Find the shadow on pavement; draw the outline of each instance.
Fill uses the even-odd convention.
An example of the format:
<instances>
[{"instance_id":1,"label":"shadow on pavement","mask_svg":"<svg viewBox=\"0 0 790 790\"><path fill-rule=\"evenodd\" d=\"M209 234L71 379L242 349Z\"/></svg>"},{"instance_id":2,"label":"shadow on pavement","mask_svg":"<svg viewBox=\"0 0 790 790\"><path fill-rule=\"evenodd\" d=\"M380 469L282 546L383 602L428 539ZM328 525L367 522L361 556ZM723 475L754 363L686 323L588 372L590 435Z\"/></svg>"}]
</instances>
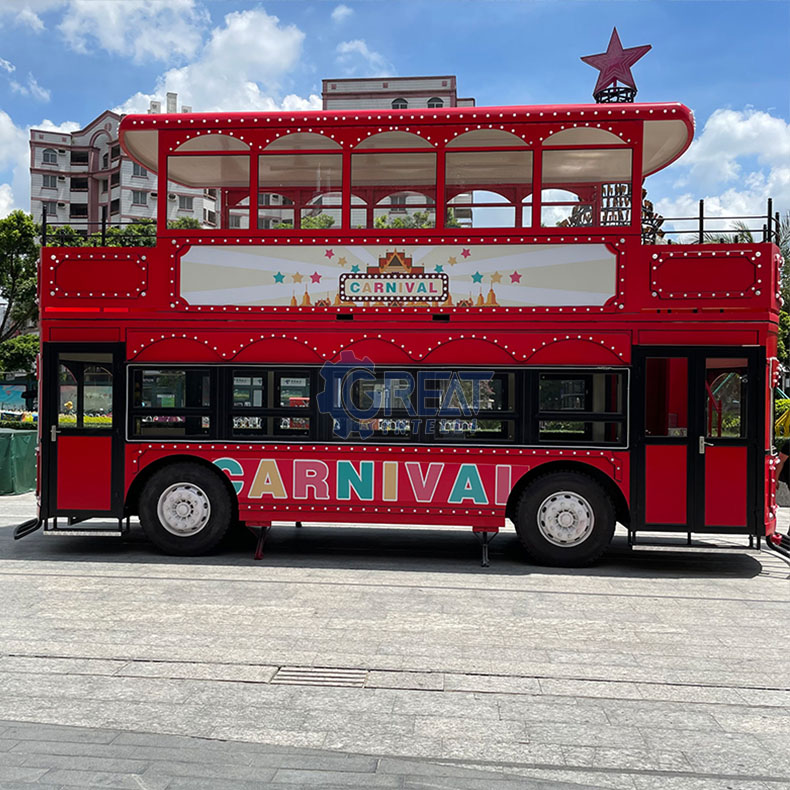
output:
<instances>
[{"instance_id":1,"label":"shadow on pavement","mask_svg":"<svg viewBox=\"0 0 790 790\"><path fill-rule=\"evenodd\" d=\"M217 554L199 557L174 557L162 555L146 539L138 525L125 538L66 536L44 536L40 531L20 541L13 541L11 527L0 528L0 560L45 562L49 561L164 564L201 567L246 566L407 572L458 573L516 576L532 574L649 578L753 578L763 570L760 559L746 552L746 540L729 548L688 550L677 544L670 549L648 547L631 550L624 535L617 535L605 556L594 566L578 569L552 568L531 564L513 531L503 531L490 546L491 567L480 567L480 546L470 530L455 528L402 528L308 525L298 529L287 524L273 527L265 543L263 561L253 561L255 539L244 529L233 530ZM705 541L695 541L695 546L704 547Z\"/></svg>"}]
</instances>

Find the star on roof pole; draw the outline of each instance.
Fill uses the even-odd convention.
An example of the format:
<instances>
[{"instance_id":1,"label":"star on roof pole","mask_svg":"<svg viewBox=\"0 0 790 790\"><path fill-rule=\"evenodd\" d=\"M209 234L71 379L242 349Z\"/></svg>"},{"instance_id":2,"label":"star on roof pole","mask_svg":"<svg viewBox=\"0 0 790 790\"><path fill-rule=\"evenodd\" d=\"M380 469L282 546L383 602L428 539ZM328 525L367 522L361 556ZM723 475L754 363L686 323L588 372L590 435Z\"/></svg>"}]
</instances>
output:
<instances>
[{"instance_id":1,"label":"star on roof pole","mask_svg":"<svg viewBox=\"0 0 790 790\"><path fill-rule=\"evenodd\" d=\"M599 70L600 72L593 94L596 103L621 102L633 102L637 92L637 88L631 73L631 67L651 49L651 44L623 49L616 28L614 28L606 52L594 55L581 57L582 61ZM618 86L618 80L623 84Z\"/></svg>"}]
</instances>

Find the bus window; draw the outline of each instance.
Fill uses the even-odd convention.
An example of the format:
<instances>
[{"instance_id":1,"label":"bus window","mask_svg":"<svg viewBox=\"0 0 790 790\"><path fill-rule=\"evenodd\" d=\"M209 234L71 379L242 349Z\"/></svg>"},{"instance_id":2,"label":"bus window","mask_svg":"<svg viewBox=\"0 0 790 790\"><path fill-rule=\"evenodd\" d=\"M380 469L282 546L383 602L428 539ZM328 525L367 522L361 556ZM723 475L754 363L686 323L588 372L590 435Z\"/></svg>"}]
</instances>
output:
<instances>
[{"instance_id":1,"label":"bus window","mask_svg":"<svg viewBox=\"0 0 790 790\"><path fill-rule=\"evenodd\" d=\"M245 212L239 208L249 199L249 156L232 154L198 154L194 155L169 156L167 160L168 180L187 187L202 189L203 225L208 228L225 229L231 228L237 220L231 220L231 216L239 216ZM179 205L175 202L174 209Z\"/></svg>"},{"instance_id":2,"label":"bus window","mask_svg":"<svg viewBox=\"0 0 790 790\"><path fill-rule=\"evenodd\" d=\"M301 228L320 228L339 227L341 223L342 201L341 197L342 169L342 155L337 153L267 153L259 157L258 172L259 186L258 209L258 227L279 229L293 228L295 221Z\"/></svg>"},{"instance_id":3,"label":"bus window","mask_svg":"<svg viewBox=\"0 0 790 790\"><path fill-rule=\"evenodd\" d=\"M675 358L647 358L645 370L645 434L654 437L686 437L688 432L688 360L684 356Z\"/></svg>"},{"instance_id":4,"label":"bus window","mask_svg":"<svg viewBox=\"0 0 790 790\"><path fill-rule=\"evenodd\" d=\"M531 225L531 210L524 210L519 217L515 208L530 197L532 190L532 152L523 150L481 151L450 152L446 153L446 199L450 210L458 206L469 210L469 221L461 224L473 227L515 227L518 219L523 224Z\"/></svg>"},{"instance_id":5,"label":"bus window","mask_svg":"<svg viewBox=\"0 0 790 790\"><path fill-rule=\"evenodd\" d=\"M742 438L746 436L747 372L748 361L744 358L707 358L705 374L706 404L706 437L711 438Z\"/></svg>"},{"instance_id":6,"label":"bus window","mask_svg":"<svg viewBox=\"0 0 790 790\"><path fill-rule=\"evenodd\" d=\"M132 393L130 408L132 423L132 435L139 437L181 437L185 438L209 436L212 428L211 413L211 373L207 368L134 368L131 373Z\"/></svg>"},{"instance_id":7,"label":"bus window","mask_svg":"<svg viewBox=\"0 0 790 790\"><path fill-rule=\"evenodd\" d=\"M435 227L435 199L436 155L432 153L404 151L390 153L368 152L352 154L352 192L367 206L365 227Z\"/></svg>"},{"instance_id":8,"label":"bus window","mask_svg":"<svg viewBox=\"0 0 790 790\"><path fill-rule=\"evenodd\" d=\"M630 149L613 147L598 149L544 150L542 157L543 208L540 221L545 225L558 225L562 227L606 226L630 225L631 220L632 191L631 186L631 169L632 153ZM559 219L556 208L564 207Z\"/></svg>"}]
</instances>

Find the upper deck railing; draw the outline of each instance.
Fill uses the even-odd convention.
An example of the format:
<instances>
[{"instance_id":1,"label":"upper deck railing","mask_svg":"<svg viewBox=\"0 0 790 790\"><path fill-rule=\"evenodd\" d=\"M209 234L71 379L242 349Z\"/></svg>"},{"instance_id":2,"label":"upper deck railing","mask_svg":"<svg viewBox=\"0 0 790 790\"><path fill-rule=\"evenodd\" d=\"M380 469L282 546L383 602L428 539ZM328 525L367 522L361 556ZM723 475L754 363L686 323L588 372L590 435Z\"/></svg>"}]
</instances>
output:
<instances>
[{"instance_id":1,"label":"upper deck railing","mask_svg":"<svg viewBox=\"0 0 790 790\"><path fill-rule=\"evenodd\" d=\"M699 210L697 216L679 217L665 217L657 213L649 202L645 201L642 208L642 241L646 244L665 243L669 244L686 243L732 243L757 241L779 243L781 230L780 212L774 211L772 198L767 199L766 214L705 216L705 200L699 200ZM41 218L41 241L43 246L101 247L108 246L120 247L155 246L161 237L157 232L156 223L151 220L116 221L108 219L106 207L102 207L102 219L97 221L80 220L65 222L50 220L45 208ZM189 234L201 234L203 228L181 228ZM580 236L589 234L587 226L578 226ZM564 226L568 234L574 230L574 225L570 223ZM451 234L456 229L445 229L445 233ZM463 233L466 228L460 227L457 232Z\"/></svg>"}]
</instances>

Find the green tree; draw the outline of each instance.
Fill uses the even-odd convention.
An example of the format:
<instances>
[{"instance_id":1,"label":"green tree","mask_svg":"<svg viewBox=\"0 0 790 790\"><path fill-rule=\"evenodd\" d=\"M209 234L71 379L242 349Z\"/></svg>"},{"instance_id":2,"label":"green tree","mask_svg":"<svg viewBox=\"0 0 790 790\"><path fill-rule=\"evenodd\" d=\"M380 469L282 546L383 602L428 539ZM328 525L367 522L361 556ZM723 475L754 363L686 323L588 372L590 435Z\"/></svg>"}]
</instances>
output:
<instances>
[{"instance_id":1,"label":"green tree","mask_svg":"<svg viewBox=\"0 0 790 790\"><path fill-rule=\"evenodd\" d=\"M316 216L311 216L303 217L301 221L301 229L326 229L334 226L334 218L330 215L322 213ZM289 220L279 222L272 227L276 229L288 229L293 228L293 221Z\"/></svg>"},{"instance_id":2,"label":"green tree","mask_svg":"<svg viewBox=\"0 0 790 790\"><path fill-rule=\"evenodd\" d=\"M35 367L35 360L39 347L39 337L33 333L14 336L0 343L0 372L22 371L27 373L33 371Z\"/></svg>"},{"instance_id":3,"label":"green tree","mask_svg":"<svg viewBox=\"0 0 790 790\"><path fill-rule=\"evenodd\" d=\"M415 211L412 213L393 217L390 215L381 215L374 220L374 227L380 229L391 228L396 229L429 228L435 227L434 215L428 211ZM448 208L447 215L445 223L446 227L460 227L460 223L456 220L454 212L452 208Z\"/></svg>"},{"instance_id":4,"label":"green tree","mask_svg":"<svg viewBox=\"0 0 790 790\"><path fill-rule=\"evenodd\" d=\"M181 217L177 219L168 221L167 225L168 229L199 229L203 227L201 223L196 217Z\"/></svg>"},{"instance_id":5,"label":"green tree","mask_svg":"<svg viewBox=\"0 0 790 790\"><path fill-rule=\"evenodd\" d=\"M29 321L34 320L37 314L36 297L36 277L39 248L37 241L39 229L30 216L19 209L0 220L0 300L4 307L0 321L0 343L16 335Z\"/></svg>"}]
</instances>

